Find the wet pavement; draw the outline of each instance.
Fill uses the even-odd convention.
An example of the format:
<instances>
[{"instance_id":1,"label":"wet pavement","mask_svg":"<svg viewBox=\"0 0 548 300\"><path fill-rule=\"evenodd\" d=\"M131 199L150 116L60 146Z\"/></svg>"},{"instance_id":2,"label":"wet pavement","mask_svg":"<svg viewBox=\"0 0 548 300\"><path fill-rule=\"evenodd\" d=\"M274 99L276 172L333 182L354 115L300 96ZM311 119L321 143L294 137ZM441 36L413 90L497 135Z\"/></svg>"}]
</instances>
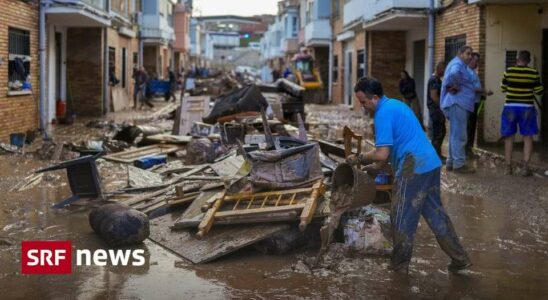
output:
<instances>
[{"instance_id":1,"label":"wet pavement","mask_svg":"<svg viewBox=\"0 0 548 300\"><path fill-rule=\"evenodd\" d=\"M548 291L548 222L548 180L536 177L528 178L504 176L499 166L487 162L477 165L479 172L472 175L442 174L442 199L458 233L474 264L470 270L458 275L449 274L446 269L449 260L439 248L432 233L422 219L416 239L414 255L408 277L397 276L388 270L389 257L383 256L350 256L330 262L329 267L310 271L299 262L315 256L320 245L296 250L284 256L264 255L249 247L207 264L193 265L150 241L136 247L146 250L146 264L142 267L101 267L97 266L73 267L73 275L20 275L20 242L24 240L70 240L75 249L109 249L92 231L87 220L89 209L83 202L68 209L54 210L49 206L70 195L65 173L61 170L50 173L36 186L22 192L7 192L20 180L38 168L49 165L48 161L39 161L28 155L0 155L0 276L3 299L24 298L64 299L69 298L179 299L194 298L214 299L223 298L307 298L312 299L425 298L473 299L490 298L505 299L544 298ZM109 191L123 183L123 167L101 162L99 169ZM81 136L94 135L100 136L100 131L81 131L84 127L66 127L67 138L80 130Z\"/></svg>"}]
</instances>

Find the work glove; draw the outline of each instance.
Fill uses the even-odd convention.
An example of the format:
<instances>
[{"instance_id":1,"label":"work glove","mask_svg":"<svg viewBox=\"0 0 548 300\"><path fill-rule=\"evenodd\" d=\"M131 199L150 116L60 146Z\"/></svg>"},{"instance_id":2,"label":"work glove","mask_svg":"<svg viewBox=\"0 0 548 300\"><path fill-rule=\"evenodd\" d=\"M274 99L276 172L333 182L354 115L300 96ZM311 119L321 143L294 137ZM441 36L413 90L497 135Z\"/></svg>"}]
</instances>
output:
<instances>
[{"instance_id":1,"label":"work glove","mask_svg":"<svg viewBox=\"0 0 548 300\"><path fill-rule=\"evenodd\" d=\"M354 154L350 155L346 158L346 163L353 166L357 165L360 162L359 159L358 155Z\"/></svg>"},{"instance_id":2,"label":"work glove","mask_svg":"<svg viewBox=\"0 0 548 300\"><path fill-rule=\"evenodd\" d=\"M376 177L379 173L380 175L381 170L379 167L379 165L375 163L374 163L367 165L361 169L366 172L368 172L366 173L372 177Z\"/></svg>"}]
</instances>

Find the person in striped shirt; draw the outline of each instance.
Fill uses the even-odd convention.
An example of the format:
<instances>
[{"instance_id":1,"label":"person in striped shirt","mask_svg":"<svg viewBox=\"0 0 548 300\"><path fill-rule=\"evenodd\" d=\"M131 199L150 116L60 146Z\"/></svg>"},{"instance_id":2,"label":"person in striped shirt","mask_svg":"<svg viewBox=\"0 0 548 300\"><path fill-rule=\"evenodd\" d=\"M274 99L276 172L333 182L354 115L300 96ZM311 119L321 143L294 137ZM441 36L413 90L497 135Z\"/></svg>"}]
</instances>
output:
<instances>
[{"instance_id":1,"label":"person in striped shirt","mask_svg":"<svg viewBox=\"0 0 548 300\"><path fill-rule=\"evenodd\" d=\"M511 159L515 133L516 135L518 126L524 141L524 166L521 176L531 176L532 173L528 166L533 147L533 136L538 134L539 130L537 122L537 112L535 108L535 95L542 96L544 90L538 71L528 66L530 62L530 52L526 50L521 50L518 53L516 66L507 68L503 76L501 88L503 93L507 93L505 103L501 117L501 134L505 141L505 174L512 175L512 170Z\"/></svg>"}]
</instances>

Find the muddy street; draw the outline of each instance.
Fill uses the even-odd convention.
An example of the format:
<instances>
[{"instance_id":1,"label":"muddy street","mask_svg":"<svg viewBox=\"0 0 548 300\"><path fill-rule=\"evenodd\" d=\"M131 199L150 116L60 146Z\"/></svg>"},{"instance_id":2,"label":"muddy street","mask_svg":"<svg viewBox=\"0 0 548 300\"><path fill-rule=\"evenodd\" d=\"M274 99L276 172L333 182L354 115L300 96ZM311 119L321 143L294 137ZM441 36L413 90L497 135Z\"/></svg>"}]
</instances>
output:
<instances>
[{"instance_id":1,"label":"muddy street","mask_svg":"<svg viewBox=\"0 0 548 300\"><path fill-rule=\"evenodd\" d=\"M91 249L108 248L92 231L87 222L88 208L84 205L74 205L67 209L53 210L50 205L69 195L64 172L57 171L36 186L23 192L3 192L0 203L0 284L4 289L4 298L186 298L190 297L211 298L280 298L291 297L314 298L376 298L380 297L459 298L541 298L547 293L548 235L546 220L546 203L547 187L543 178L522 178L502 176L497 168L485 165L478 174L466 176L443 174L443 202L474 264L472 268L461 275L450 275L446 269L448 259L439 248L427 225L422 220L417 234L409 278L399 278L388 270L389 258L380 256L346 256L331 262L326 267L310 271L302 262L316 254L319 247L298 248L287 255L280 256L260 254L252 247L245 248L228 256L207 264L193 265L148 240L140 247L146 251L146 265L142 267L102 267L94 266L76 267L72 275L37 276L20 274L20 241L25 240L71 240L75 249L87 248ZM1 189L7 191L18 180L45 163L33 159L0 155Z\"/></svg>"}]
</instances>

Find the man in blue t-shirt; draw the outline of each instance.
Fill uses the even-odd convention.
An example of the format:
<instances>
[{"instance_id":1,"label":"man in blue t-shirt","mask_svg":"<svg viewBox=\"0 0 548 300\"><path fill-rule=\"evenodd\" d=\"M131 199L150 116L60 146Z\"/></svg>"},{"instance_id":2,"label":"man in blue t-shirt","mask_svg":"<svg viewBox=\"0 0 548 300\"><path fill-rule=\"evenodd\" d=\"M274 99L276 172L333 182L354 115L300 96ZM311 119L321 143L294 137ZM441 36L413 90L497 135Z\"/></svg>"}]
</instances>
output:
<instances>
[{"instance_id":1,"label":"man in blue t-shirt","mask_svg":"<svg viewBox=\"0 0 548 300\"><path fill-rule=\"evenodd\" d=\"M375 149L369 152L347 158L350 163L361 162L366 165L372 162L383 162L390 161L395 175L394 192L391 215L394 247L392 257L392 270L399 272L407 273L412 254L413 243L420 216L422 215L435 235L442 249L452 260L448 270L455 272L469 267L471 263L457 236L450 219L442 205L440 195L440 175L441 161L411 109L402 102L384 96L382 85L379 81L371 78L361 78L354 88L356 96L364 108L374 113L375 137Z\"/></svg>"}]
</instances>

